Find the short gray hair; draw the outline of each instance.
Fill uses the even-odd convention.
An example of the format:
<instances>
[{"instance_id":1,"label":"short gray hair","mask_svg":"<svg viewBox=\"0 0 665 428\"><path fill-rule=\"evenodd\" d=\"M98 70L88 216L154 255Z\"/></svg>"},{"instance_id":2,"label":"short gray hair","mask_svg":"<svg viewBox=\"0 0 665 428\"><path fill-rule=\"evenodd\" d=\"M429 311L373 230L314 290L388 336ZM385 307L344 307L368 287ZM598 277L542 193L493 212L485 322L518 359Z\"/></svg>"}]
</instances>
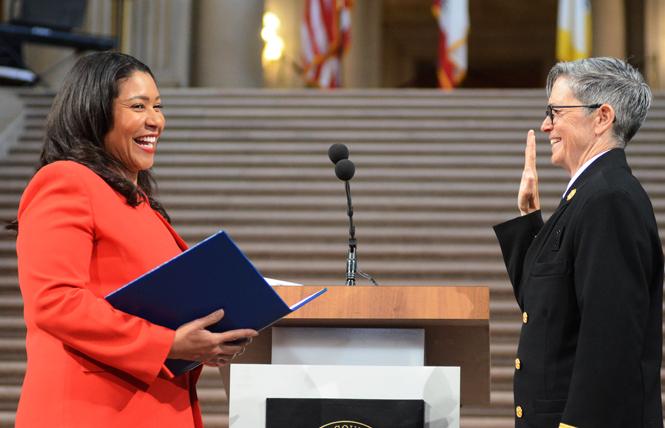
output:
<instances>
[{"instance_id":1,"label":"short gray hair","mask_svg":"<svg viewBox=\"0 0 665 428\"><path fill-rule=\"evenodd\" d=\"M618 142L620 147L625 147L640 128L645 119L652 100L652 93L639 71L626 62L615 58L604 57L577 60L572 62L560 62L553 66L548 75L546 89L548 98L551 94L552 88L556 80L560 77L568 78L570 88L576 98L584 104L601 104L605 103L611 105L615 111L616 118L613 128L613 133Z\"/></svg>"}]
</instances>

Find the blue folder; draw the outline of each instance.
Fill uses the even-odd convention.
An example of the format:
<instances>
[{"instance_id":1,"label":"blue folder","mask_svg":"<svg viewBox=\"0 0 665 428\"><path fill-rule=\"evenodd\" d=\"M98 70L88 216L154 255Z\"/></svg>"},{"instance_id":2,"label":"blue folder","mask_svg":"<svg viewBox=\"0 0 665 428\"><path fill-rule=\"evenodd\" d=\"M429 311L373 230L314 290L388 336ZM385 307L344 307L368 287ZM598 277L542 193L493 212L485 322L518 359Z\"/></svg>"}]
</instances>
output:
<instances>
[{"instance_id":1,"label":"blue folder","mask_svg":"<svg viewBox=\"0 0 665 428\"><path fill-rule=\"evenodd\" d=\"M106 296L107 300L117 309L174 330L183 324L211 313L221 308L225 311L224 318L218 323L208 327L210 331L217 332L245 328L260 330L269 326L327 291L325 288L289 307L274 290L224 231L220 231L173 258ZM173 374L177 376L198 366L201 362L173 359L167 359L166 365Z\"/></svg>"}]
</instances>

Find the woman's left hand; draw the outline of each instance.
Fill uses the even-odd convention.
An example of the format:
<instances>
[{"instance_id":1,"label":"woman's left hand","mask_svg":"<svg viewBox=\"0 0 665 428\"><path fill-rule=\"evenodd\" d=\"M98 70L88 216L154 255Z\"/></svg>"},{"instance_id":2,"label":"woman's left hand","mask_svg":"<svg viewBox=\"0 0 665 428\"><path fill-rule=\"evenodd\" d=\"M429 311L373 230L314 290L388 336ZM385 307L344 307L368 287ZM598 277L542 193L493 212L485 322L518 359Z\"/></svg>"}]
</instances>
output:
<instances>
[{"instance_id":1,"label":"woman's left hand","mask_svg":"<svg viewBox=\"0 0 665 428\"><path fill-rule=\"evenodd\" d=\"M210 360L204 362L204 365L212 367L222 367L230 363L235 358L241 356L245 352L246 346L252 342L252 338L247 338L247 339L220 344L221 352Z\"/></svg>"}]
</instances>

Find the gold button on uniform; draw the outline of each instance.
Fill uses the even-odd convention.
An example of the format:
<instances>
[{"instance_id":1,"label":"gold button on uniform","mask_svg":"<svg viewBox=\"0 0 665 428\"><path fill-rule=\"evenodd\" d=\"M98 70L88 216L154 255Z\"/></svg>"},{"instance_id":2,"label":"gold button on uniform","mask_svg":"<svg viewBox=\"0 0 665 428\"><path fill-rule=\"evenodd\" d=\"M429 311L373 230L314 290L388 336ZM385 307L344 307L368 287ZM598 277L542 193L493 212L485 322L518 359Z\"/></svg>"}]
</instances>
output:
<instances>
[{"instance_id":1,"label":"gold button on uniform","mask_svg":"<svg viewBox=\"0 0 665 428\"><path fill-rule=\"evenodd\" d=\"M523 414L523 412L521 406L516 406L515 413L517 417L518 418L522 418Z\"/></svg>"},{"instance_id":2,"label":"gold button on uniform","mask_svg":"<svg viewBox=\"0 0 665 428\"><path fill-rule=\"evenodd\" d=\"M523 312L522 317L523 323L526 324L527 324L528 320L528 316L527 312Z\"/></svg>"},{"instance_id":3,"label":"gold button on uniform","mask_svg":"<svg viewBox=\"0 0 665 428\"><path fill-rule=\"evenodd\" d=\"M516 358L515 361L515 368L516 370L520 370L521 366L521 362L519 358Z\"/></svg>"}]
</instances>

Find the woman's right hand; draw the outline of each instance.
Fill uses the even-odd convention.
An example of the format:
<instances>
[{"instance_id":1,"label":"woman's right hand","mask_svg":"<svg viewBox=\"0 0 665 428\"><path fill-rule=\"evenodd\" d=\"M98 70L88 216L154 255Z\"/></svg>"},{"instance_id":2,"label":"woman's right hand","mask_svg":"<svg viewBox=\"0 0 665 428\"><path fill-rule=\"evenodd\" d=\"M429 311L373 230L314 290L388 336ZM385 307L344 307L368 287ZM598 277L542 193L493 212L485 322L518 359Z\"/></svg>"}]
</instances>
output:
<instances>
[{"instance_id":1,"label":"woman's right hand","mask_svg":"<svg viewBox=\"0 0 665 428\"><path fill-rule=\"evenodd\" d=\"M527 137L525 152L525 161L518 196L518 207L522 215L525 215L540 209L540 204L538 184L538 178L536 166L536 144L535 133L533 130L529 130Z\"/></svg>"},{"instance_id":2,"label":"woman's right hand","mask_svg":"<svg viewBox=\"0 0 665 428\"><path fill-rule=\"evenodd\" d=\"M248 329L229 330L221 333L214 333L209 331L205 327L215 324L223 318L224 310L218 310L202 318L194 320L179 327L176 331L175 338L167 358L205 362L213 360L230 360L238 353L242 351L244 347L251 338L258 336L256 330Z\"/></svg>"}]
</instances>

